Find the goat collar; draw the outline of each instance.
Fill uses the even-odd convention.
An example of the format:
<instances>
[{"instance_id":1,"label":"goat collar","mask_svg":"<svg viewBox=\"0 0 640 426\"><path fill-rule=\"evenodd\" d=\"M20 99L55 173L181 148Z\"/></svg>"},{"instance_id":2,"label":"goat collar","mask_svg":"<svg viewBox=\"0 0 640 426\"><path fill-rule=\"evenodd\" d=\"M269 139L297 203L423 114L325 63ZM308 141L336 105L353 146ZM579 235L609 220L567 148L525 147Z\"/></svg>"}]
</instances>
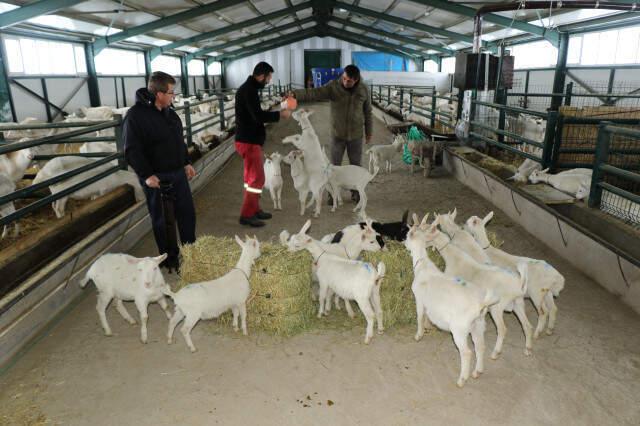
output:
<instances>
[{"instance_id":1,"label":"goat collar","mask_svg":"<svg viewBox=\"0 0 640 426\"><path fill-rule=\"evenodd\" d=\"M317 267L318 262L322 256L327 252L323 250L323 252L319 255L317 259L314 260L314 265L316 265Z\"/></svg>"},{"instance_id":2,"label":"goat collar","mask_svg":"<svg viewBox=\"0 0 640 426\"><path fill-rule=\"evenodd\" d=\"M445 249L443 248L445 248L450 244L452 240L450 239L443 247L439 248L435 247L438 252L443 252L441 251Z\"/></svg>"},{"instance_id":3,"label":"goat collar","mask_svg":"<svg viewBox=\"0 0 640 426\"><path fill-rule=\"evenodd\" d=\"M491 248L491 243L489 242L486 247L482 247L483 250L485 250L489 248L490 246Z\"/></svg>"},{"instance_id":4,"label":"goat collar","mask_svg":"<svg viewBox=\"0 0 640 426\"><path fill-rule=\"evenodd\" d=\"M233 269L241 271L242 273L245 277L248 283L249 282L250 282L249 276L245 273L245 271L239 268L231 268Z\"/></svg>"}]
</instances>

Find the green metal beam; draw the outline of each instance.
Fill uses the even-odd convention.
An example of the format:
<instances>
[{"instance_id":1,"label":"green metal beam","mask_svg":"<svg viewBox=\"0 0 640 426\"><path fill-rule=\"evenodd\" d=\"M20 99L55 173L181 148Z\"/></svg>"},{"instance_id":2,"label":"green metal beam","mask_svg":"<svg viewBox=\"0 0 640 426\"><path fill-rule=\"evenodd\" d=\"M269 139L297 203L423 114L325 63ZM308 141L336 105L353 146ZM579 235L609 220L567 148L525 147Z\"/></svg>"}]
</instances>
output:
<instances>
[{"instance_id":1,"label":"green metal beam","mask_svg":"<svg viewBox=\"0 0 640 426\"><path fill-rule=\"evenodd\" d=\"M317 25L301 32L292 33L285 36L269 40L263 44L243 48L214 57L210 57L212 61L220 61L232 59L238 59L238 55L249 56L244 54L250 52L250 54L258 53L292 43L293 43L306 38L311 37L317 34Z\"/></svg>"},{"instance_id":2,"label":"green metal beam","mask_svg":"<svg viewBox=\"0 0 640 426\"><path fill-rule=\"evenodd\" d=\"M97 75L95 67L95 54L91 43L86 43L84 47L87 72L87 83L89 94L90 102L90 106L95 107L100 106L101 104L98 81Z\"/></svg>"},{"instance_id":3,"label":"green metal beam","mask_svg":"<svg viewBox=\"0 0 640 426\"><path fill-rule=\"evenodd\" d=\"M492 13L483 15L483 21L491 22L503 27L512 28L536 35L542 36L550 41L557 46L559 39L558 32L554 30L548 29L531 24ZM432 7L468 17L474 17L478 11L474 8L455 3L445 0L410 0L411 2ZM605 2L603 2L601 7L605 8Z\"/></svg>"},{"instance_id":4,"label":"green metal beam","mask_svg":"<svg viewBox=\"0 0 640 426\"><path fill-rule=\"evenodd\" d=\"M239 30L246 29L252 26L296 12L311 7L311 2L308 1L292 7L280 10L242 22L204 33L191 37L179 40L161 47L156 47L150 50L151 59L152 59L163 53L185 45L196 43L206 40L213 39L221 35L224 35Z\"/></svg>"},{"instance_id":5,"label":"green metal beam","mask_svg":"<svg viewBox=\"0 0 640 426\"><path fill-rule=\"evenodd\" d=\"M413 28L421 31L440 35L446 37L451 40L473 43L473 37L453 32L439 28L419 23L391 15L373 11L369 9L364 8L341 2L336 2L335 7L340 8L362 15L397 24L409 28Z\"/></svg>"},{"instance_id":6,"label":"green metal beam","mask_svg":"<svg viewBox=\"0 0 640 426\"><path fill-rule=\"evenodd\" d=\"M244 3L247 0L220 0L212 3L189 9L189 10L171 15L160 19L155 20L145 24L129 28L123 31L107 37L98 38L94 43L94 49L97 54L103 49L109 45L126 39L132 37L150 32L159 29L168 27L189 20L202 17L205 15L227 8Z\"/></svg>"},{"instance_id":7,"label":"green metal beam","mask_svg":"<svg viewBox=\"0 0 640 426\"><path fill-rule=\"evenodd\" d=\"M264 37L276 34L282 31L315 21L313 17L309 17L302 20L293 22L265 31L239 38L229 42L213 46L210 46L187 55L186 54L187 59L192 59L196 57L202 56L215 51L221 51L230 47L239 45Z\"/></svg>"},{"instance_id":8,"label":"green metal beam","mask_svg":"<svg viewBox=\"0 0 640 426\"><path fill-rule=\"evenodd\" d=\"M15 25L19 23L41 15L45 15L56 11L62 9L73 6L87 0L40 0L10 11L5 12L0 14L0 28L6 28Z\"/></svg>"},{"instance_id":9,"label":"green metal beam","mask_svg":"<svg viewBox=\"0 0 640 426\"><path fill-rule=\"evenodd\" d=\"M181 74L181 93L186 96L190 96L189 89L188 68L187 64L188 60L185 56L181 57L180 56Z\"/></svg>"},{"instance_id":10,"label":"green metal beam","mask_svg":"<svg viewBox=\"0 0 640 426\"><path fill-rule=\"evenodd\" d=\"M403 46L398 44L385 42L386 41L379 40L360 34L332 27L328 27L327 34L336 38L345 37L350 39L352 43L358 44L375 49L383 48L392 51L403 54L411 58L416 57L420 57L420 58L429 56L427 53ZM366 42L369 46L362 44ZM378 46L376 47L370 47L372 46Z\"/></svg>"},{"instance_id":11,"label":"green metal beam","mask_svg":"<svg viewBox=\"0 0 640 426\"><path fill-rule=\"evenodd\" d=\"M427 49L431 49L450 55L454 55L456 51L439 46L427 43L408 37L373 28L369 26L334 17L331 21L354 28L364 30L370 33L379 35L400 41L409 44L421 47Z\"/></svg>"},{"instance_id":12,"label":"green metal beam","mask_svg":"<svg viewBox=\"0 0 640 426\"><path fill-rule=\"evenodd\" d=\"M11 94L10 85L8 77L8 68L5 57L4 49L0 49L0 122L8 122L17 121L13 102Z\"/></svg>"}]
</instances>

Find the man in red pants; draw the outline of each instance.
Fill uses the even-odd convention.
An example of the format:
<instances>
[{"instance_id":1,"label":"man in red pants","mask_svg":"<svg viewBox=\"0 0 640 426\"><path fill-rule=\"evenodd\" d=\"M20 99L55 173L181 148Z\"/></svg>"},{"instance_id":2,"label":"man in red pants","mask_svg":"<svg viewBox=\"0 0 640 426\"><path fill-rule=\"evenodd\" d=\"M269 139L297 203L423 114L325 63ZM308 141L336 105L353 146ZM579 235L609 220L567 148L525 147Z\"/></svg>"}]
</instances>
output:
<instances>
[{"instance_id":1,"label":"man in red pants","mask_svg":"<svg viewBox=\"0 0 640 426\"><path fill-rule=\"evenodd\" d=\"M239 224L255 227L265 226L263 220L270 219L272 215L260 209L259 200L265 180L263 165L264 160L262 147L266 138L266 133L264 123L278 121L282 118L288 118L292 115L288 109L277 112L263 111L260 104L259 90L265 87L271 80L274 69L267 62L260 62L255 67L252 74L237 90L235 100L236 134L235 148L244 160L244 195Z\"/></svg>"}]
</instances>

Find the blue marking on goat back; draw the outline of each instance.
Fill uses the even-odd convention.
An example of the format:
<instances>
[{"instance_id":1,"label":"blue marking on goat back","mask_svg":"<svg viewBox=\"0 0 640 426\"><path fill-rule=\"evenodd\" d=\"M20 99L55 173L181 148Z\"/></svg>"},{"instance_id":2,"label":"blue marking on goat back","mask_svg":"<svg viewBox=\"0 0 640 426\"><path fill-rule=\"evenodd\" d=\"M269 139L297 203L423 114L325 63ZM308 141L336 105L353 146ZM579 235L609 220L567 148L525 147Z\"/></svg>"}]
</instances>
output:
<instances>
[{"instance_id":1,"label":"blue marking on goat back","mask_svg":"<svg viewBox=\"0 0 640 426\"><path fill-rule=\"evenodd\" d=\"M363 264L365 268L368 272L373 272L373 268L371 264L366 262L364 263Z\"/></svg>"},{"instance_id":2,"label":"blue marking on goat back","mask_svg":"<svg viewBox=\"0 0 640 426\"><path fill-rule=\"evenodd\" d=\"M455 282L463 286L467 285L466 284L466 282L462 279L458 277L454 277Z\"/></svg>"}]
</instances>

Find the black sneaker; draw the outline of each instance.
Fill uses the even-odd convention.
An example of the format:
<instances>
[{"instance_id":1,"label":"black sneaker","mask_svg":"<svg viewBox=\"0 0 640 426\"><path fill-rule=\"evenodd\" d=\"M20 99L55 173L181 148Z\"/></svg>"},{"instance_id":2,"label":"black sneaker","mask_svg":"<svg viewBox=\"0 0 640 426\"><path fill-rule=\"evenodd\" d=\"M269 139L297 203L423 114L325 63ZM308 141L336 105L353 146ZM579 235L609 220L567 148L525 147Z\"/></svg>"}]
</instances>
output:
<instances>
[{"instance_id":1,"label":"black sneaker","mask_svg":"<svg viewBox=\"0 0 640 426\"><path fill-rule=\"evenodd\" d=\"M258 219L263 220L267 220L272 218L272 214L261 210L254 216Z\"/></svg>"},{"instance_id":2,"label":"black sneaker","mask_svg":"<svg viewBox=\"0 0 640 426\"><path fill-rule=\"evenodd\" d=\"M261 227L265 226L265 222L264 222L260 220L255 216L251 216L253 217L240 217L239 222L241 225L245 225L253 227Z\"/></svg>"},{"instance_id":3,"label":"black sneaker","mask_svg":"<svg viewBox=\"0 0 640 426\"><path fill-rule=\"evenodd\" d=\"M356 203L358 203L360 200L360 196L358 191L351 190L351 200Z\"/></svg>"}]
</instances>

